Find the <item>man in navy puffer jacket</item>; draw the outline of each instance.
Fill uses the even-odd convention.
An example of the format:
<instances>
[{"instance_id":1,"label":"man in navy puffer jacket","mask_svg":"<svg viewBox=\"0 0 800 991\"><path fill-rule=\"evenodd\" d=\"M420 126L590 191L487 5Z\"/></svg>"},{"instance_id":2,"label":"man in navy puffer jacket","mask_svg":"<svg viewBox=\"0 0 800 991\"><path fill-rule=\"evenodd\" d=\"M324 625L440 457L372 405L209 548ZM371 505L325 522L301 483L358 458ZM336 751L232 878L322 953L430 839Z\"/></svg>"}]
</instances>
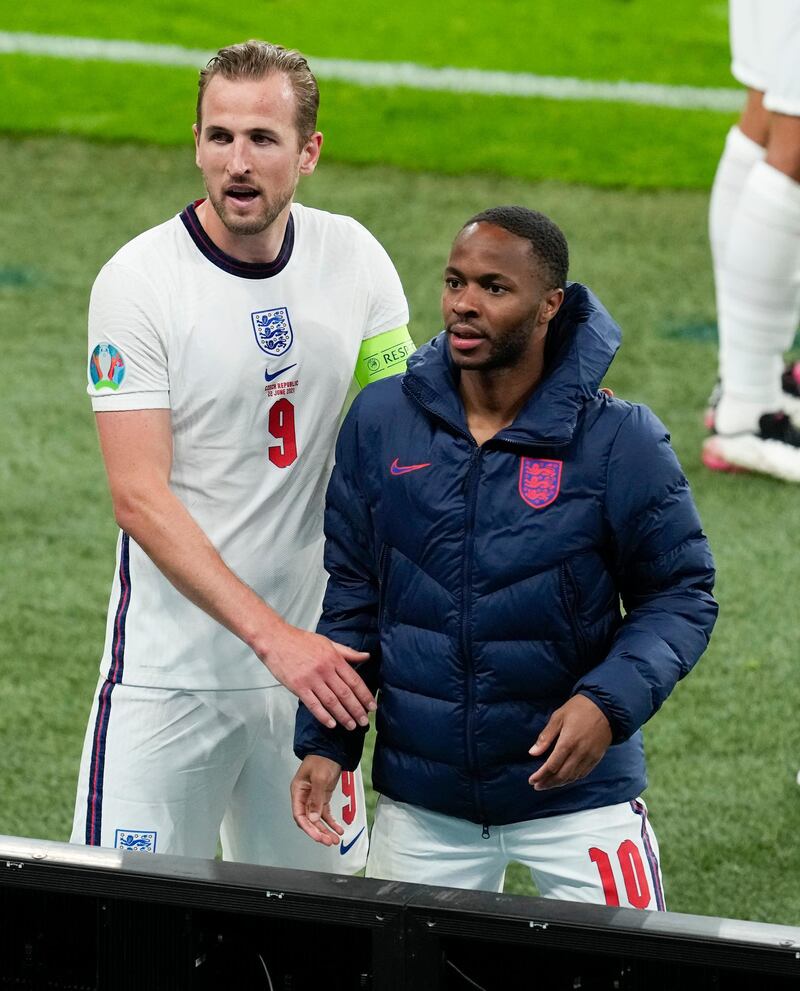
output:
<instances>
[{"instance_id":1,"label":"man in navy puffer jacket","mask_svg":"<svg viewBox=\"0 0 800 991\"><path fill-rule=\"evenodd\" d=\"M704 652L716 615L713 562L688 486L663 426L647 408L615 399L598 387L619 344L620 331L593 293L580 284L566 285L568 254L563 234L546 216L520 207L500 207L478 214L458 233L448 262L442 300L445 331L411 357L407 374L370 385L355 401L341 431L326 511L326 567L330 575L319 633L371 655L359 672L380 693L372 783L380 794L367 872L378 877L500 890L507 861L518 860L530 867L542 895L662 909L658 848L639 795L647 784L640 728ZM335 844L342 830L328 800L341 772L355 769L362 751L363 732L324 728L300 706L294 749L303 762L291 787L294 819L316 842Z\"/></svg>"}]
</instances>

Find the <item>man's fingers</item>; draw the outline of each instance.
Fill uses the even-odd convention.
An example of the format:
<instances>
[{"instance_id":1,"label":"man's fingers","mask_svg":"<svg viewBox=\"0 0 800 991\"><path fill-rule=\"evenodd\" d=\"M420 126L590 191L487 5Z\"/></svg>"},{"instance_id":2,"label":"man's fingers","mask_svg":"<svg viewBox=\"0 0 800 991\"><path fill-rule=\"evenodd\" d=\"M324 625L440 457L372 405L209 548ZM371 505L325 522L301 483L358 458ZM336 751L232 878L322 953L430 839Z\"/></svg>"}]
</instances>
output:
<instances>
[{"instance_id":1,"label":"man's fingers","mask_svg":"<svg viewBox=\"0 0 800 991\"><path fill-rule=\"evenodd\" d=\"M338 835L325 826L320 819L312 820L310 816L303 814L293 816L295 823L313 840L323 845L330 846L337 845L339 841Z\"/></svg>"},{"instance_id":2,"label":"man's fingers","mask_svg":"<svg viewBox=\"0 0 800 991\"><path fill-rule=\"evenodd\" d=\"M343 694L348 696L351 707L357 706L359 713L358 719L363 721L363 725L368 725L368 717L366 712L349 689L338 677L332 685L327 682L323 682L314 688L314 693L324 708L337 722L350 731L356 728L356 720L340 699Z\"/></svg>"},{"instance_id":3,"label":"man's fingers","mask_svg":"<svg viewBox=\"0 0 800 991\"><path fill-rule=\"evenodd\" d=\"M369 691L361 680L349 667L343 665L341 669L330 674L327 680L319 678L307 689L298 691L298 695L317 719L329 728L333 728L330 719L349 730L355 729L357 723L363 727L369 726L368 711L355 692L359 685L367 700L372 700L372 709L375 704ZM345 679L352 674L357 680L353 688Z\"/></svg>"},{"instance_id":4,"label":"man's fingers","mask_svg":"<svg viewBox=\"0 0 800 991\"><path fill-rule=\"evenodd\" d=\"M567 763L557 766L551 766L549 761L533 775L528 780L535 790L545 790L549 788L559 787L569 783L579 777L578 773Z\"/></svg>"},{"instance_id":5,"label":"man's fingers","mask_svg":"<svg viewBox=\"0 0 800 991\"><path fill-rule=\"evenodd\" d=\"M538 790L542 788L551 786L557 782L563 772L569 753L561 751L557 747L541 767L529 778L529 783L533 785L534 789Z\"/></svg>"},{"instance_id":6,"label":"man's fingers","mask_svg":"<svg viewBox=\"0 0 800 991\"><path fill-rule=\"evenodd\" d=\"M312 777L307 799L305 805L305 812L308 823L331 842L338 843L338 838L344 831L333 815L329 803L331 790L321 782L316 780Z\"/></svg>"},{"instance_id":7,"label":"man's fingers","mask_svg":"<svg viewBox=\"0 0 800 991\"><path fill-rule=\"evenodd\" d=\"M320 827L319 822L320 818L319 813L314 813L314 820L308 813L308 802L311 786L308 782L294 780L291 786L291 805L293 818L295 822L310 838L319 843L329 846L339 841L328 830Z\"/></svg>"},{"instance_id":8,"label":"man's fingers","mask_svg":"<svg viewBox=\"0 0 800 991\"><path fill-rule=\"evenodd\" d=\"M350 665L352 658L348 658L344 651L358 656L359 662L368 659L370 655L355 651L333 642L334 647L348 663L337 668L337 674L357 698L361 706L370 711L374 711L377 707L375 699L360 675Z\"/></svg>"},{"instance_id":9,"label":"man's fingers","mask_svg":"<svg viewBox=\"0 0 800 991\"><path fill-rule=\"evenodd\" d=\"M538 736L536 741L529 751L532 756L539 756L550 748L561 731L563 720L560 713L560 710L556 710L550 717L547 723Z\"/></svg>"},{"instance_id":10,"label":"man's fingers","mask_svg":"<svg viewBox=\"0 0 800 991\"><path fill-rule=\"evenodd\" d=\"M293 817L296 821L301 816L305 814L305 804L309 788L307 784L296 778L292 780L290 787L291 807Z\"/></svg>"},{"instance_id":11,"label":"man's fingers","mask_svg":"<svg viewBox=\"0 0 800 991\"><path fill-rule=\"evenodd\" d=\"M323 808L321 815L321 821L335 833L339 837L344 834L344 828L336 819L331 811L330 804L326 804Z\"/></svg>"},{"instance_id":12,"label":"man's fingers","mask_svg":"<svg viewBox=\"0 0 800 991\"><path fill-rule=\"evenodd\" d=\"M355 689L359 684L365 689L367 697L372 698L359 676L355 675L357 680L352 687L347 678L355 673L346 665L342 665L332 673L321 690L317 691L318 696L332 713L336 715L328 702L345 710L349 718L363 727L370 725L367 710L356 694ZM337 716L338 721L343 723L349 729L354 728L354 724L349 726Z\"/></svg>"},{"instance_id":13,"label":"man's fingers","mask_svg":"<svg viewBox=\"0 0 800 991\"><path fill-rule=\"evenodd\" d=\"M330 641L332 645L341 656L352 663L362 663L370 658L369 652L359 651L346 645L334 641Z\"/></svg>"},{"instance_id":14,"label":"man's fingers","mask_svg":"<svg viewBox=\"0 0 800 991\"><path fill-rule=\"evenodd\" d=\"M553 787L559 787L577 780L586 775L596 765L597 761L592 755L574 743L562 745L560 741L546 762L529 778L529 783L537 790L542 790Z\"/></svg>"},{"instance_id":15,"label":"man's fingers","mask_svg":"<svg viewBox=\"0 0 800 991\"><path fill-rule=\"evenodd\" d=\"M312 715L321 723L329 729L333 729L336 725L336 720L322 704L315 694L310 690L305 690L297 693L300 699Z\"/></svg>"},{"instance_id":16,"label":"man's fingers","mask_svg":"<svg viewBox=\"0 0 800 991\"><path fill-rule=\"evenodd\" d=\"M309 819L307 813L307 803L310 787L309 782L299 782L295 779L290 786L291 800L291 806L293 818L297 825L315 840L320 841L320 830Z\"/></svg>"},{"instance_id":17,"label":"man's fingers","mask_svg":"<svg viewBox=\"0 0 800 991\"><path fill-rule=\"evenodd\" d=\"M327 846L336 845L344 831L332 814L329 800L337 775L332 780L306 769L309 762L305 761L290 785L291 808L294 821L308 836L317 842Z\"/></svg>"},{"instance_id":18,"label":"man's fingers","mask_svg":"<svg viewBox=\"0 0 800 991\"><path fill-rule=\"evenodd\" d=\"M312 773L310 777L307 797L305 801L305 813L309 824L316 829L328 844L338 843L338 835L342 834L343 830L333 816L330 806L330 798L332 793L334 781L330 780L327 775Z\"/></svg>"},{"instance_id":19,"label":"man's fingers","mask_svg":"<svg viewBox=\"0 0 800 991\"><path fill-rule=\"evenodd\" d=\"M363 728L369 725L368 710L373 711L376 707L375 700L361 678L348 665L338 668L333 679L329 682L328 687L337 697L339 702Z\"/></svg>"}]
</instances>

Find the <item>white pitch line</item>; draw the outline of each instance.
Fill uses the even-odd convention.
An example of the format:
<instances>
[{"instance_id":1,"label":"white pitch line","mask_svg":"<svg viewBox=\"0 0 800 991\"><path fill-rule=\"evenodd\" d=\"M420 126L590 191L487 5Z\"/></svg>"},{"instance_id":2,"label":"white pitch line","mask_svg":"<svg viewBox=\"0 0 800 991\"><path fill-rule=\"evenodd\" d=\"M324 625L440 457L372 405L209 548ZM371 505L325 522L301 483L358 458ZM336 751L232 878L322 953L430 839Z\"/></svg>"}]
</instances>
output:
<instances>
[{"instance_id":1,"label":"white pitch line","mask_svg":"<svg viewBox=\"0 0 800 991\"><path fill-rule=\"evenodd\" d=\"M558 100L615 102L683 109L702 109L723 112L739 111L743 104L743 91L731 88L708 88L621 81L614 82L475 69L433 68L411 63L371 62L317 57L308 57L311 67L319 79L341 81L364 87L396 86L420 90L520 97L539 97ZM214 52L169 45L24 33L0 32L0 54L23 54L81 60L92 60L200 68L213 56Z\"/></svg>"}]
</instances>

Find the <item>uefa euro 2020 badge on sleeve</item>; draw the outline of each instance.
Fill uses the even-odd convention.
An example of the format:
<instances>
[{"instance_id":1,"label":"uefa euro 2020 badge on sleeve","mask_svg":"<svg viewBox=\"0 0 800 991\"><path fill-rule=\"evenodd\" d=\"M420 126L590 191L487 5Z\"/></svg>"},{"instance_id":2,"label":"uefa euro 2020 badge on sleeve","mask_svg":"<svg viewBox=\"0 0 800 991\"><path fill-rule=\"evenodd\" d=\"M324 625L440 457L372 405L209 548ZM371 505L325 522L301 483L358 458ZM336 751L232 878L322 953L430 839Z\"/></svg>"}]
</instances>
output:
<instances>
[{"instance_id":1,"label":"uefa euro 2020 badge on sleeve","mask_svg":"<svg viewBox=\"0 0 800 991\"><path fill-rule=\"evenodd\" d=\"M95 347L90 357L89 364L89 378L96 392L108 389L116 391L124 379L126 368L124 359L120 351L109 343L103 342Z\"/></svg>"}]
</instances>

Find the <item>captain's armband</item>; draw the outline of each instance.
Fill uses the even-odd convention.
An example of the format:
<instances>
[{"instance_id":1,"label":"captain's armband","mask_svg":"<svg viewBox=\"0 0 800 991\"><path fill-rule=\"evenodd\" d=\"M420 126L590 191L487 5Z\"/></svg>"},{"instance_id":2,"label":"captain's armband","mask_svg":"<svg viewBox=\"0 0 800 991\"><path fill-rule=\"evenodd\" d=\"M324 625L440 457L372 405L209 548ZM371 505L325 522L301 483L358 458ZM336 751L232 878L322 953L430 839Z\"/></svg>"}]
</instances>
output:
<instances>
[{"instance_id":1,"label":"captain's armband","mask_svg":"<svg viewBox=\"0 0 800 991\"><path fill-rule=\"evenodd\" d=\"M355 378L361 388L382 378L404 372L408 357L417 349L410 336L407 326L404 326L379 334L364 341L361 346L355 368Z\"/></svg>"}]
</instances>

